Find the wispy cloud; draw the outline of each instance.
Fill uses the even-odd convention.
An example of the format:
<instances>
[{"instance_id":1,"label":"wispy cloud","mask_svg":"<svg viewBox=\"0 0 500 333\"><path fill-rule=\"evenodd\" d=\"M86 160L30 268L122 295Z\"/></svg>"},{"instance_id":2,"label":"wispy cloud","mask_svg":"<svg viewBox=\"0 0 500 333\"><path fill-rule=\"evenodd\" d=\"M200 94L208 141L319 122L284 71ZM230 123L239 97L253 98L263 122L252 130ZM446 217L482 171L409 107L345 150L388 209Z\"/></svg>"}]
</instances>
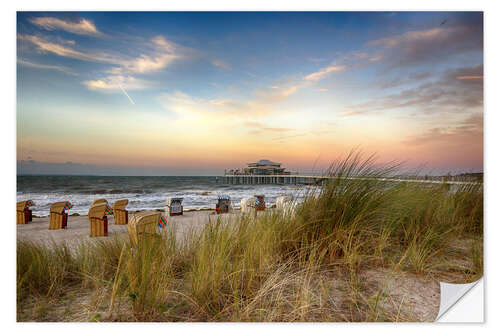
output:
<instances>
[{"instance_id":1,"label":"wispy cloud","mask_svg":"<svg viewBox=\"0 0 500 333\"><path fill-rule=\"evenodd\" d=\"M39 37L35 35L25 35L21 34L17 37L22 41L27 41L31 43L37 47L40 52L44 53L49 52L60 56L72 58L86 61L107 62L112 62L112 59L105 56L100 56L96 54L89 54L82 52L76 50L71 47L66 46L55 42L49 41L42 37Z\"/></svg>"},{"instance_id":2,"label":"wispy cloud","mask_svg":"<svg viewBox=\"0 0 500 333\"><path fill-rule=\"evenodd\" d=\"M82 82L88 89L93 90L116 91L123 90L123 86L124 87L129 90L137 90L144 89L152 85L152 83L144 80L138 79L132 76L127 76L115 75L113 76L109 76L101 79L84 81Z\"/></svg>"},{"instance_id":3,"label":"wispy cloud","mask_svg":"<svg viewBox=\"0 0 500 333\"><path fill-rule=\"evenodd\" d=\"M456 124L449 126L435 127L421 134L413 136L403 141L404 144L419 146L431 144L443 144L457 146L469 145L473 143L478 145L482 145L483 135L483 113L475 113Z\"/></svg>"},{"instance_id":4,"label":"wispy cloud","mask_svg":"<svg viewBox=\"0 0 500 333\"><path fill-rule=\"evenodd\" d=\"M247 127L253 129L247 133L255 135L257 134L274 133L285 133L289 132L294 131L294 129L279 127L271 127L255 121L248 121L241 124L245 127Z\"/></svg>"},{"instance_id":5,"label":"wispy cloud","mask_svg":"<svg viewBox=\"0 0 500 333\"><path fill-rule=\"evenodd\" d=\"M157 36L151 39L145 48L149 53L144 53L137 57L132 57L121 54L111 54L100 51L86 50L78 50L74 41L68 43L63 40L54 41L35 35L27 35L19 34L18 39L22 41L26 41L36 46L38 51L44 53L51 53L59 56L66 57L83 61L110 64L112 67L105 71L108 75L106 76L88 80L81 82L90 90L98 91L119 92L117 91L144 89L153 85L152 82L142 79L138 79L136 75L148 74L159 71L168 66L175 60L181 57L178 45L169 41L162 36ZM34 64L22 63L26 65L34 67ZM53 69L63 70L63 68L50 67Z\"/></svg>"},{"instance_id":6,"label":"wispy cloud","mask_svg":"<svg viewBox=\"0 0 500 333\"><path fill-rule=\"evenodd\" d=\"M231 66L227 64L227 63L221 60L214 60L211 62L213 66L221 68L225 70L231 70Z\"/></svg>"},{"instance_id":7,"label":"wispy cloud","mask_svg":"<svg viewBox=\"0 0 500 333\"><path fill-rule=\"evenodd\" d=\"M328 66L321 68L317 71L302 77L294 77L288 82L281 82L277 85L269 86L270 91L260 91L258 94L262 99L268 102L276 102L284 99L297 93L304 88L310 87L325 79L332 74L342 72L348 69L348 65L338 65L334 62ZM320 88L319 92L325 92L329 90L325 88Z\"/></svg>"},{"instance_id":8,"label":"wispy cloud","mask_svg":"<svg viewBox=\"0 0 500 333\"><path fill-rule=\"evenodd\" d=\"M127 72L142 74L150 73L158 71L168 66L175 60L181 58L179 47L174 43L166 39L162 36L157 36L151 39L151 50L150 54L142 54L138 57L130 60L125 60L118 62L122 67L116 67L111 70L115 73L120 72L120 73Z\"/></svg>"},{"instance_id":9,"label":"wispy cloud","mask_svg":"<svg viewBox=\"0 0 500 333\"><path fill-rule=\"evenodd\" d=\"M464 75L462 76L457 76L456 78L459 80L483 80L483 76L481 75Z\"/></svg>"},{"instance_id":10,"label":"wispy cloud","mask_svg":"<svg viewBox=\"0 0 500 333\"><path fill-rule=\"evenodd\" d=\"M130 73L143 74L158 71L168 66L172 61L181 57L180 53L177 53L178 47L173 43L160 36L152 38L149 44L150 54L143 53L138 57L134 58L120 54L111 54L100 51L82 51L63 44L48 40L45 38L34 35L26 35L20 34L17 38L23 41L27 41L36 46L40 52L49 52L63 57L67 57L84 61L107 63L117 66L108 70L112 74L121 74Z\"/></svg>"},{"instance_id":11,"label":"wispy cloud","mask_svg":"<svg viewBox=\"0 0 500 333\"><path fill-rule=\"evenodd\" d=\"M426 82L421 84L416 87L406 89L396 94L392 94L363 103L350 106L348 111L341 114L341 116L348 116L359 115L375 111L385 111L394 109L409 108L417 108L419 112L426 113L461 112L469 112L483 106L483 79L459 79L459 77L482 77L483 71L483 65L478 65L471 67L466 67L449 70L442 74L440 79L436 81Z\"/></svg>"},{"instance_id":12,"label":"wispy cloud","mask_svg":"<svg viewBox=\"0 0 500 333\"><path fill-rule=\"evenodd\" d=\"M482 17L480 22L458 22L454 25L437 27L429 29L410 31L401 34L383 38L369 42L367 46L381 48L385 59L390 66L397 67L407 66L432 61L447 61L456 56L460 56L467 52L482 52L483 48L483 38Z\"/></svg>"},{"instance_id":13,"label":"wispy cloud","mask_svg":"<svg viewBox=\"0 0 500 333\"><path fill-rule=\"evenodd\" d=\"M20 65L34 68L48 70L54 70L62 72L71 75L79 75L74 72L69 69L69 68L62 66L52 65L42 64L36 63L21 59L18 59L17 62Z\"/></svg>"},{"instance_id":14,"label":"wispy cloud","mask_svg":"<svg viewBox=\"0 0 500 333\"><path fill-rule=\"evenodd\" d=\"M241 101L232 99L218 98L207 99L194 97L180 91L176 91L171 93L165 93L159 96L158 101L167 111L173 112L180 116L184 116L194 118L213 118L216 113L219 116L242 118L255 117L264 115L270 112L269 106L259 101Z\"/></svg>"},{"instance_id":15,"label":"wispy cloud","mask_svg":"<svg viewBox=\"0 0 500 333\"><path fill-rule=\"evenodd\" d=\"M282 140L294 138L298 137L302 137L308 135L308 133L301 133L299 134L288 135L272 138L271 140L275 141L279 141L283 142Z\"/></svg>"},{"instance_id":16,"label":"wispy cloud","mask_svg":"<svg viewBox=\"0 0 500 333\"><path fill-rule=\"evenodd\" d=\"M28 20L32 23L46 30L63 30L72 33L80 35L99 36L104 35L100 32L92 21L83 18L78 21L73 21L65 20L53 17L39 17Z\"/></svg>"},{"instance_id":17,"label":"wispy cloud","mask_svg":"<svg viewBox=\"0 0 500 333\"><path fill-rule=\"evenodd\" d=\"M310 74L304 77L304 80L309 81L317 81L321 80L326 77L329 73L344 71L346 68L346 66L340 65L332 64L328 66L323 68L322 68L318 71Z\"/></svg>"}]
</instances>

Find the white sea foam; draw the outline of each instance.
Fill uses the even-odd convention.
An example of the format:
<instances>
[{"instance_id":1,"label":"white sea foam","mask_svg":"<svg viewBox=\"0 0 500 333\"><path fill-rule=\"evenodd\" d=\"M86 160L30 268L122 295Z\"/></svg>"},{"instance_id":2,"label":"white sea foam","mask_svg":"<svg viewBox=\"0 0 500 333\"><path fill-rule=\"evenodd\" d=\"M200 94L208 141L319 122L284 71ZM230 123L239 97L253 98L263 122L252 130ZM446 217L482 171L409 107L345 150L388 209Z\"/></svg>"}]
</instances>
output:
<instances>
[{"instance_id":1,"label":"white sea foam","mask_svg":"<svg viewBox=\"0 0 500 333\"><path fill-rule=\"evenodd\" d=\"M308 189L308 187L270 185L235 186L205 183L198 186L193 179L188 179L186 185L180 180L176 180L175 186L170 184L164 185L171 190L154 189L153 192L147 188L148 184L144 184L143 191L153 193L141 193L137 190L121 193L108 193L118 186L113 183L109 190L99 190L102 194L89 193L68 189L42 192L34 191L33 186L27 190L22 188L17 195L17 201L32 199L36 204L32 208L34 214L38 216L49 216L50 205L55 202L69 200L74 207L68 212L86 215L92 201L101 198L107 199L110 203L120 199L128 199L129 203L127 207L128 211L156 209L164 209L167 197L182 197L184 209L198 209L215 208L218 195L229 195L234 208L239 208L241 199L258 194L264 195L267 206L274 205L278 196L291 195L296 198L300 199ZM102 187L103 180L97 183Z\"/></svg>"}]
</instances>

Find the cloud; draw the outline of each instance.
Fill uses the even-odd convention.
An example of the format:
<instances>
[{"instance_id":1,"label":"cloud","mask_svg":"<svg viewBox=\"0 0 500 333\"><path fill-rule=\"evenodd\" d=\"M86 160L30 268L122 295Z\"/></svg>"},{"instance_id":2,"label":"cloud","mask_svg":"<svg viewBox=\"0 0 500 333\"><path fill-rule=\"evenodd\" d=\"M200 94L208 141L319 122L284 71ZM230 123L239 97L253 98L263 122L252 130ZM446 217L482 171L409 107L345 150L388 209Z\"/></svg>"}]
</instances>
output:
<instances>
[{"instance_id":1,"label":"cloud","mask_svg":"<svg viewBox=\"0 0 500 333\"><path fill-rule=\"evenodd\" d=\"M456 78L459 80L483 80L483 76L481 75L464 75L462 76L457 76Z\"/></svg>"},{"instance_id":2,"label":"cloud","mask_svg":"<svg viewBox=\"0 0 500 333\"><path fill-rule=\"evenodd\" d=\"M268 86L270 90L260 91L257 94L260 99L269 103L275 103L295 94L303 89L311 86L324 79L333 73L337 72L341 72L349 68L345 65L337 65L334 63L326 67L322 68L317 71L302 77L292 79L284 83L282 82L278 85ZM329 91L325 87L318 90L322 92Z\"/></svg>"},{"instance_id":3,"label":"cloud","mask_svg":"<svg viewBox=\"0 0 500 333\"><path fill-rule=\"evenodd\" d=\"M45 39L45 38L33 35L24 35L20 34L17 39L29 42L37 47L40 52L49 52L63 57L67 57L84 61L107 63L117 66L110 69L108 72L112 74L124 74L128 73L143 74L158 71L166 67L173 61L181 57L178 51L179 47L173 43L160 36L152 38L145 48L149 48L150 54L142 54L136 58L119 55L113 55L101 52L85 51L79 51L72 47L51 41Z\"/></svg>"},{"instance_id":4,"label":"cloud","mask_svg":"<svg viewBox=\"0 0 500 333\"><path fill-rule=\"evenodd\" d=\"M35 63L25 60L21 59L17 59L17 63L23 66L35 68L39 69L54 70L62 72L71 75L77 75L77 74L73 72L68 68L63 66L51 65L50 65Z\"/></svg>"},{"instance_id":5,"label":"cloud","mask_svg":"<svg viewBox=\"0 0 500 333\"><path fill-rule=\"evenodd\" d=\"M420 146L440 144L450 146L459 146L475 144L482 146L483 138L483 114L478 112L470 115L469 117L455 125L446 127L435 127L419 135L411 137L403 141L404 144L415 146Z\"/></svg>"},{"instance_id":6,"label":"cloud","mask_svg":"<svg viewBox=\"0 0 500 333\"><path fill-rule=\"evenodd\" d=\"M348 69L348 65L339 65L332 63L331 65L321 68L317 71L302 77L295 78L284 84L270 86L269 89L273 90L272 92L262 91L258 94L261 98L269 102L276 102L284 99L296 93L305 88L309 87L326 78L330 75L337 72L342 72ZM328 89L323 88L318 90L322 92L328 91Z\"/></svg>"},{"instance_id":7,"label":"cloud","mask_svg":"<svg viewBox=\"0 0 500 333\"><path fill-rule=\"evenodd\" d=\"M347 67L342 65L330 64L332 65L323 68L316 72L310 74L304 77L304 80L309 81L317 81L321 80L331 73L336 72L344 71Z\"/></svg>"},{"instance_id":8,"label":"cloud","mask_svg":"<svg viewBox=\"0 0 500 333\"><path fill-rule=\"evenodd\" d=\"M310 86L336 73L357 69L377 63L384 63L391 67L401 67L429 62L448 61L455 56L459 57L468 52L482 52L483 36L483 26L482 15L477 15L471 20L466 21L458 17L454 18L452 25L412 31L375 40L367 43L365 48L341 54L331 64L290 83L287 88L282 89L280 93L270 95L276 100L290 96L302 89ZM403 80L400 76L390 79L381 80L376 86L383 88L388 88L416 82L431 77L429 72L418 72ZM358 110L347 112L343 115L351 115L364 113ZM479 80L479 78L470 77L470 80ZM460 80L466 80L465 76Z\"/></svg>"},{"instance_id":9,"label":"cloud","mask_svg":"<svg viewBox=\"0 0 500 333\"><path fill-rule=\"evenodd\" d=\"M371 47L381 48L384 60L386 60L390 66L397 67L402 67L426 62L437 61L449 61L453 58L468 52L483 52L483 22L482 17L472 22L462 22L458 21L455 25L438 27L422 30L409 31L402 34L383 38L369 42L367 45Z\"/></svg>"},{"instance_id":10,"label":"cloud","mask_svg":"<svg viewBox=\"0 0 500 333\"><path fill-rule=\"evenodd\" d=\"M291 86L281 91L280 95L287 97L295 93L300 87L298 86Z\"/></svg>"},{"instance_id":11,"label":"cloud","mask_svg":"<svg viewBox=\"0 0 500 333\"><path fill-rule=\"evenodd\" d=\"M162 105L164 109L168 111L184 117L203 119L205 118L216 119L226 119L231 118L244 119L260 117L267 115L273 111L265 101L257 100L243 101L225 98L213 98L207 99L194 97L180 91L161 94L158 98L158 102Z\"/></svg>"},{"instance_id":12,"label":"cloud","mask_svg":"<svg viewBox=\"0 0 500 333\"><path fill-rule=\"evenodd\" d=\"M231 70L231 66L230 66L226 63L220 60L214 60L211 62L213 66L221 68L225 70Z\"/></svg>"},{"instance_id":13,"label":"cloud","mask_svg":"<svg viewBox=\"0 0 500 333\"><path fill-rule=\"evenodd\" d=\"M450 28L432 28L434 29L415 31L410 31L403 34L384 38L370 42L371 45L376 46L381 45L385 47L393 48L397 46L405 46L407 47L415 44L416 43L434 41L440 41L442 42L448 40L450 35L454 29Z\"/></svg>"},{"instance_id":14,"label":"cloud","mask_svg":"<svg viewBox=\"0 0 500 333\"><path fill-rule=\"evenodd\" d=\"M94 79L86 80L81 83L89 89L96 91L123 92L133 105L134 103L126 91L131 90L145 89L154 85L154 82L136 78L136 74L147 74L156 72L168 66L173 61L181 57L179 47L174 43L167 40L161 36L157 36L151 39L145 47L149 53L144 53L135 58L121 55L113 55L101 52L89 51L80 51L74 48L75 43L67 43L67 41L63 41L59 43L47 40L45 38L33 35L18 35L18 39L22 41L27 41L36 46L39 51L52 53L61 56L91 62L106 63L115 66L106 71L110 75ZM63 70L64 69L55 67L51 69ZM33 64L23 63L25 65L35 66Z\"/></svg>"},{"instance_id":15,"label":"cloud","mask_svg":"<svg viewBox=\"0 0 500 333\"><path fill-rule=\"evenodd\" d=\"M283 141L282 140L294 138L298 137L302 137L308 135L308 133L299 133L301 134L296 134L283 136L277 137L270 139L273 141L281 141L281 143L285 142Z\"/></svg>"},{"instance_id":16,"label":"cloud","mask_svg":"<svg viewBox=\"0 0 500 333\"><path fill-rule=\"evenodd\" d=\"M142 54L141 56L133 60L129 61L124 61L122 64L124 70L134 73L144 74L147 73L155 72L164 68L172 62L178 56L170 54L164 54L153 56L146 55Z\"/></svg>"},{"instance_id":17,"label":"cloud","mask_svg":"<svg viewBox=\"0 0 500 333\"><path fill-rule=\"evenodd\" d=\"M294 82L284 83L280 86L276 86L268 87L265 89L257 90L255 93L256 100L260 103L269 105L271 104L278 103L297 93L299 91L309 85L309 83L293 81Z\"/></svg>"},{"instance_id":18,"label":"cloud","mask_svg":"<svg viewBox=\"0 0 500 333\"><path fill-rule=\"evenodd\" d=\"M63 30L72 33L82 35L97 36L101 36L102 34L96 27L92 21L83 18L76 22L72 21L63 20L58 18L52 17L38 17L28 20L32 23L46 30Z\"/></svg>"},{"instance_id":19,"label":"cloud","mask_svg":"<svg viewBox=\"0 0 500 333\"><path fill-rule=\"evenodd\" d=\"M151 85L151 83L147 81L138 79L131 76L126 76L117 75L113 76L109 76L101 79L84 81L82 82L88 89L93 90L121 91L124 88L128 90L137 90L144 89Z\"/></svg>"},{"instance_id":20,"label":"cloud","mask_svg":"<svg viewBox=\"0 0 500 333\"><path fill-rule=\"evenodd\" d=\"M464 76L482 77L483 71L483 65L476 66L458 68L445 71L439 80L423 83L416 87L403 90L396 94L389 95L360 104L349 106L350 111L341 114L341 116L347 116L358 115L370 112L413 107L424 113L463 112L469 112L476 109L482 109L483 105L483 79L458 79Z\"/></svg>"},{"instance_id":21,"label":"cloud","mask_svg":"<svg viewBox=\"0 0 500 333\"><path fill-rule=\"evenodd\" d=\"M422 81L433 78L432 73L420 71L418 72L409 73L406 77L404 74L398 72L395 76L377 79L371 86L381 89L387 89L407 85L419 83Z\"/></svg>"},{"instance_id":22,"label":"cloud","mask_svg":"<svg viewBox=\"0 0 500 333\"><path fill-rule=\"evenodd\" d=\"M276 133L284 133L294 131L294 129L278 127L270 127L263 124L259 122L253 121L247 121L242 124L243 126L248 127L253 129L247 134L253 134Z\"/></svg>"},{"instance_id":23,"label":"cloud","mask_svg":"<svg viewBox=\"0 0 500 333\"><path fill-rule=\"evenodd\" d=\"M108 62L107 58L103 58L96 55L90 55L76 50L70 47L65 46L57 43L51 42L37 36L33 35L20 35L19 34L17 38L23 41L27 41L37 46L38 50L42 52L49 52L60 56L72 58L87 61Z\"/></svg>"},{"instance_id":24,"label":"cloud","mask_svg":"<svg viewBox=\"0 0 500 333\"><path fill-rule=\"evenodd\" d=\"M152 44L152 50L151 54L142 54L137 58L131 60L121 61L121 72L126 71L141 74L155 72L166 67L175 60L181 57L177 52L178 48L176 44L167 40L162 36L156 36L151 40Z\"/></svg>"},{"instance_id":25,"label":"cloud","mask_svg":"<svg viewBox=\"0 0 500 333\"><path fill-rule=\"evenodd\" d=\"M179 91L171 93L163 93L158 99L161 104L169 111L177 113L178 115L191 116L206 116L215 113L228 115L240 111L245 112L249 107L248 103L234 101L227 99L210 99L196 98Z\"/></svg>"}]
</instances>

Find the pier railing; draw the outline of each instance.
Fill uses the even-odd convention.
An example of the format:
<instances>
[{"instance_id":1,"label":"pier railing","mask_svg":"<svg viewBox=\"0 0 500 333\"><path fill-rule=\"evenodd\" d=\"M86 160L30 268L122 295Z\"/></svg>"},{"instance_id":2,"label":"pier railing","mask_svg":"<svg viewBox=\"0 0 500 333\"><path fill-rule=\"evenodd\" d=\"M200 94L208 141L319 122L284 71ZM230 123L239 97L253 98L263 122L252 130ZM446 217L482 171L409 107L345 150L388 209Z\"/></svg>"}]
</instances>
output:
<instances>
[{"instance_id":1,"label":"pier railing","mask_svg":"<svg viewBox=\"0 0 500 333\"><path fill-rule=\"evenodd\" d=\"M226 174L220 177L223 184L250 184L254 185L265 184L303 184L320 185L325 180L338 178L334 175L329 176L309 175L300 175L296 174L284 175L257 175L235 174ZM344 177L344 179L353 180L366 180L392 182L400 182L423 183L438 184L471 185L482 185L482 182L450 180L445 177L442 179L421 179L399 178L383 178L351 177ZM217 182L219 182L219 177L217 177Z\"/></svg>"}]
</instances>

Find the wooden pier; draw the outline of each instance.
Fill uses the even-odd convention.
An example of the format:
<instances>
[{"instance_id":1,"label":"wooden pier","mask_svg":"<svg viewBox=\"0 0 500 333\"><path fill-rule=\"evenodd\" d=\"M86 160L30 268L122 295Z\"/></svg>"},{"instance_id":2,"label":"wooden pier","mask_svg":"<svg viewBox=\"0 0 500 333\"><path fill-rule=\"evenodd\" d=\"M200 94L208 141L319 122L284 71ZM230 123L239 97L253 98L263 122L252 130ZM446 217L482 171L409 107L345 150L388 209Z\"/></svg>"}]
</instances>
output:
<instances>
[{"instance_id":1,"label":"wooden pier","mask_svg":"<svg viewBox=\"0 0 500 333\"><path fill-rule=\"evenodd\" d=\"M218 183L236 185L263 185L267 184L274 185L272 184L287 185L321 185L325 180L337 178L334 176L302 175L289 174L291 175L255 175L233 174L226 174L223 176L215 178ZM467 184L481 185L483 183L463 181L451 181L446 179L438 180L413 179L399 178L373 178L351 177L347 177L346 179L355 180L373 180L391 182L404 182L423 183L446 184L463 185Z\"/></svg>"},{"instance_id":2,"label":"wooden pier","mask_svg":"<svg viewBox=\"0 0 500 333\"><path fill-rule=\"evenodd\" d=\"M306 184L311 185L321 185L323 181L327 180L330 177L317 176L295 175L225 175L221 177L222 184L243 185L247 184L252 185L274 184L289 185L302 185Z\"/></svg>"}]
</instances>

